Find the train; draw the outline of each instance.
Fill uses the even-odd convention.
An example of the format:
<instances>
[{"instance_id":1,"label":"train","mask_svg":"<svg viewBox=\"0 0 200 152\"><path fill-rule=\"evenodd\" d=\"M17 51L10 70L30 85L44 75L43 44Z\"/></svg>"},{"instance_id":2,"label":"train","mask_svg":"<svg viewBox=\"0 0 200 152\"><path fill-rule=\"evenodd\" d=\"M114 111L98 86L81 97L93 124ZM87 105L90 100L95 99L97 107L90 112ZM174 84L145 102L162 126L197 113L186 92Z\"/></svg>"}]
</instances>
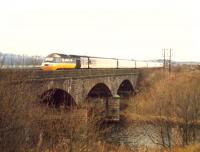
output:
<instances>
[{"instance_id":1,"label":"train","mask_svg":"<svg viewBox=\"0 0 200 152\"><path fill-rule=\"evenodd\" d=\"M63 70L68 69L72 69L91 68L156 68L163 67L163 64L159 62L141 61L132 60L124 59L109 58L95 57L87 56L71 55L56 53L51 53L53 54L49 54L43 61L41 67L42 70L47 71Z\"/></svg>"}]
</instances>

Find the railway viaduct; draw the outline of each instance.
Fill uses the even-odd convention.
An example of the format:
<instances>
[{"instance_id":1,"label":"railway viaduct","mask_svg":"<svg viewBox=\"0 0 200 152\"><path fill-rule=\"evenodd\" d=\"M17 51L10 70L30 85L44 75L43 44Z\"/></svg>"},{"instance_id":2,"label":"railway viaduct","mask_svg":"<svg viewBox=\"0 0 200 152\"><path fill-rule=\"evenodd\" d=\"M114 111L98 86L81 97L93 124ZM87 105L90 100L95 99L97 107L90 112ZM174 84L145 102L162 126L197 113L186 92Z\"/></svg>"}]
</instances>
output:
<instances>
[{"instance_id":1,"label":"railway viaduct","mask_svg":"<svg viewBox=\"0 0 200 152\"><path fill-rule=\"evenodd\" d=\"M31 82L34 82L34 87L39 88L40 93L43 93L43 95L54 90L55 93L55 89L56 90L60 92L66 93L68 99L72 99L72 101L76 104L80 104L85 101L88 97L110 97L118 95L121 96L125 96L129 94L133 93L136 88L137 78L138 78L138 74L135 70L129 69L107 70L103 70L99 69L101 70L86 70L85 72L81 71L73 71L73 73L69 71L66 72L68 73L60 72L59 74L59 72L53 75L51 73L42 73L40 76L41 79L36 79Z\"/></svg>"},{"instance_id":2,"label":"railway viaduct","mask_svg":"<svg viewBox=\"0 0 200 152\"><path fill-rule=\"evenodd\" d=\"M137 69L74 69L72 70L67 70L48 72L40 71L36 72L31 76L27 76L26 83L30 84L30 91L34 91L35 95L39 97L41 101L49 105L59 106L63 105L68 107L74 105L79 105L83 103L89 98L114 99L130 95L136 90L139 73Z\"/></svg>"}]
</instances>

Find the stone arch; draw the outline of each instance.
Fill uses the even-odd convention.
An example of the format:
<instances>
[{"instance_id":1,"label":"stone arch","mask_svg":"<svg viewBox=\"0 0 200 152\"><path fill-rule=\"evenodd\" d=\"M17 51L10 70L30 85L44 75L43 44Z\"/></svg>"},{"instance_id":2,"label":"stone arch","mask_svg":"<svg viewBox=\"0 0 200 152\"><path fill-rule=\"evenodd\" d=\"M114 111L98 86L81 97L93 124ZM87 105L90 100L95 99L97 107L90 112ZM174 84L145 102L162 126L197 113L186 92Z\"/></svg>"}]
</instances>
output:
<instances>
[{"instance_id":1,"label":"stone arch","mask_svg":"<svg viewBox=\"0 0 200 152\"><path fill-rule=\"evenodd\" d=\"M57 108L61 106L65 106L63 107L66 108L72 107L76 105L76 103L74 99L71 94L70 94L64 90L63 89L55 88L51 88L53 89L49 89L43 92L40 97L40 102L49 106L55 107Z\"/></svg>"},{"instance_id":2,"label":"stone arch","mask_svg":"<svg viewBox=\"0 0 200 152\"><path fill-rule=\"evenodd\" d=\"M87 107L88 107L89 111L88 110L90 116L95 115L100 115L105 116L107 110L108 100L111 96L112 98L112 93L109 87L104 83L96 83L89 91L86 98L87 103L89 103Z\"/></svg>"},{"instance_id":3,"label":"stone arch","mask_svg":"<svg viewBox=\"0 0 200 152\"><path fill-rule=\"evenodd\" d=\"M91 88L87 95L87 97L97 97L95 98L102 97L111 97L112 95L111 91L107 85L103 83L97 83L96 85Z\"/></svg>"},{"instance_id":4,"label":"stone arch","mask_svg":"<svg viewBox=\"0 0 200 152\"><path fill-rule=\"evenodd\" d=\"M129 96L134 94L135 93L134 88L130 80L126 79L122 81L118 88L117 93L119 96L124 97L129 97Z\"/></svg>"}]
</instances>

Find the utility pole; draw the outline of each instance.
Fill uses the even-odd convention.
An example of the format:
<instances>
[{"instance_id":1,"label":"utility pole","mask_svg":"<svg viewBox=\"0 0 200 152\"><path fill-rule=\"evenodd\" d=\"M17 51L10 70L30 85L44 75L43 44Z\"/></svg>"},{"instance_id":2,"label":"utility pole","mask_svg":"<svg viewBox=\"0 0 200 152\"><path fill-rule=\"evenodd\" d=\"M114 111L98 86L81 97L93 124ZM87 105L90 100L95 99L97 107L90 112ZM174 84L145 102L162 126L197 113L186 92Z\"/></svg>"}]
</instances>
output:
<instances>
[{"instance_id":1,"label":"utility pole","mask_svg":"<svg viewBox=\"0 0 200 152\"><path fill-rule=\"evenodd\" d=\"M163 65L163 69L165 69L166 65L166 56L165 47L163 50L163 58L164 56Z\"/></svg>"},{"instance_id":2,"label":"utility pole","mask_svg":"<svg viewBox=\"0 0 200 152\"><path fill-rule=\"evenodd\" d=\"M163 59L164 57L163 62L163 69L164 69L168 68L169 70L169 72L171 72L172 66L172 60L171 62L172 54L172 50L174 49L169 48L171 49L167 49L166 48L162 49L163 51Z\"/></svg>"},{"instance_id":3,"label":"utility pole","mask_svg":"<svg viewBox=\"0 0 200 152\"><path fill-rule=\"evenodd\" d=\"M172 54L172 49L170 47L169 58L169 72L171 72L171 69L172 65L170 64L172 64L171 60Z\"/></svg>"},{"instance_id":4,"label":"utility pole","mask_svg":"<svg viewBox=\"0 0 200 152\"><path fill-rule=\"evenodd\" d=\"M24 68L24 53L22 57L22 63Z\"/></svg>"},{"instance_id":5,"label":"utility pole","mask_svg":"<svg viewBox=\"0 0 200 152\"><path fill-rule=\"evenodd\" d=\"M90 58L88 57L87 56L88 60L88 70L90 67Z\"/></svg>"}]
</instances>

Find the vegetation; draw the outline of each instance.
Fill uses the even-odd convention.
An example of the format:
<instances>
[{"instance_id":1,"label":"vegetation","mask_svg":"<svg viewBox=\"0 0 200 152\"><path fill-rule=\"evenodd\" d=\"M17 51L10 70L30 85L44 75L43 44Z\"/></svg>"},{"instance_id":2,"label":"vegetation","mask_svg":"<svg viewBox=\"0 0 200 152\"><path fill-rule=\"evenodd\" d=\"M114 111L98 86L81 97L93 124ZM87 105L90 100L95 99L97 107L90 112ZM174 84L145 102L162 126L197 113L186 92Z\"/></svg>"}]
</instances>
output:
<instances>
[{"instance_id":1,"label":"vegetation","mask_svg":"<svg viewBox=\"0 0 200 152\"><path fill-rule=\"evenodd\" d=\"M54 151L64 152L69 151L85 151L89 152L98 151L120 151L128 149L122 146L116 146L105 143L101 138L99 132L103 132L107 130L103 130L99 127L100 125L96 125L102 123L100 115L97 115L90 110L91 109L89 104L70 109L70 111L66 109L58 108L47 107L46 105L42 105L38 102L38 98L33 90L30 91L31 86L23 83L19 84L12 83L8 80L14 80L17 78L21 77L20 80L26 76L27 76L27 73L21 74L16 72L14 73L9 71L1 72L9 75L5 78L1 77L0 79L1 83L0 88L0 100L1 98L0 107L0 151L10 152L17 151L41 151L45 152ZM90 117L87 116L89 112ZM9 76L10 73L13 76Z\"/></svg>"},{"instance_id":2,"label":"vegetation","mask_svg":"<svg viewBox=\"0 0 200 152\"><path fill-rule=\"evenodd\" d=\"M0 51L0 68L16 68L32 66L37 66L41 65L42 61L43 61L43 57L39 56L34 56L20 55L5 53L1 53Z\"/></svg>"},{"instance_id":3,"label":"vegetation","mask_svg":"<svg viewBox=\"0 0 200 152\"><path fill-rule=\"evenodd\" d=\"M179 70L171 73L160 71L144 71L139 82L140 87L137 95L130 99L126 108L121 113L121 122L113 124L104 123L100 114L102 110L90 110L95 107L90 104L85 104L70 110L54 108L42 105L38 101L38 97L33 91L29 91L31 87L22 83L17 85L3 80L15 79L15 77L22 77L27 74L11 73L6 73L13 75L6 78L0 77L0 137L0 151L20 151L67 152L65 151L73 152L84 151L89 152L98 151L105 152L109 151L113 152L146 151L175 151L180 152L184 151L191 152L200 150L199 138L200 118L200 71L196 70L191 71ZM157 128L157 134L161 138L158 138L153 135L149 134L149 138L159 146L155 147L149 147L143 146L132 148L127 145L123 145L105 142L103 135L109 134L110 130L116 126L125 128L138 123L147 124L151 124Z\"/></svg>"},{"instance_id":4,"label":"vegetation","mask_svg":"<svg viewBox=\"0 0 200 152\"><path fill-rule=\"evenodd\" d=\"M136 97L132 98L132 102L129 103L128 108L124 112L127 118L132 122L137 121L150 123L159 128L158 131L160 138L155 137L150 135L151 140L162 147L172 150L175 146L185 146L199 142L200 114L200 71L196 70L192 71L184 70L178 70L179 72L168 73L162 72L155 72L145 73L147 74L140 83L143 90Z\"/></svg>"}]
</instances>

